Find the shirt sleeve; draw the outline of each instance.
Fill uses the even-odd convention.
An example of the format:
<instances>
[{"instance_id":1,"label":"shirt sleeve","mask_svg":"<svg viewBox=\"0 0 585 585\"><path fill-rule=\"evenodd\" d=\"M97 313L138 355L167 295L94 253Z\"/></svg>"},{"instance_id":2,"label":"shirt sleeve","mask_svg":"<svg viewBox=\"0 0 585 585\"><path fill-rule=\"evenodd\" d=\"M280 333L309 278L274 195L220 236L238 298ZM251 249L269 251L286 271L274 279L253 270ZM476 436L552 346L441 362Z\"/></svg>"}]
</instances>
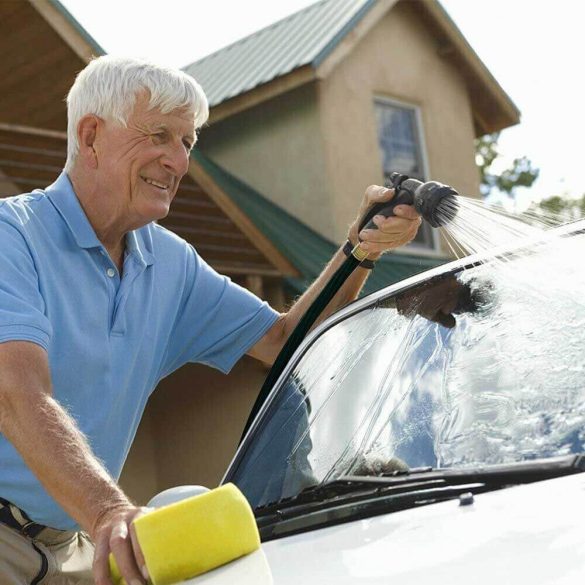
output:
<instances>
[{"instance_id":1,"label":"shirt sleeve","mask_svg":"<svg viewBox=\"0 0 585 585\"><path fill-rule=\"evenodd\" d=\"M10 223L0 218L0 343L11 341L28 341L33 342L48 350L52 332L51 324L45 314L45 304L40 291L38 277L33 258L25 239L19 230Z\"/></svg>"},{"instance_id":2,"label":"shirt sleeve","mask_svg":"<svg viewBox=\"0 0 585 585\"><path fill-rule=\"evenodd\" d=\"M219 274L214 270L190 247L191 274L187 279L189 289L172 333L164 375L167 375L185 363L194 362L206 364L227 373L233 366L268 330L277 320L279 313L275 311L266 303L244 288L234 283L227 277Z\"/></svg>"}]
</instances>

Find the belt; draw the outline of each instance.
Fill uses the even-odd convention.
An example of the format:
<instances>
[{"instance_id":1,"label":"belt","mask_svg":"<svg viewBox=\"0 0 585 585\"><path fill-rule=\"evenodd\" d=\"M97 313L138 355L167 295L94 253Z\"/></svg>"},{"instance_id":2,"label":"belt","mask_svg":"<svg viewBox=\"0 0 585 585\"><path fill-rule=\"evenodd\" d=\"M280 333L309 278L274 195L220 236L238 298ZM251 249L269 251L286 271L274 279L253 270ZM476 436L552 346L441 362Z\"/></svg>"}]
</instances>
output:
<instances>
[{"instance_id":1,"label":"belt","mask_svg":"<svg viewBox=\"0 0 585 585\"><path fill-rule=\"evenodd\" d=\"M18 531L25 536L31 539L35 538L47 527L36 523L30 519L26 513L10 502L0 497L0 522Z\"/></svg>"}]
</instances>

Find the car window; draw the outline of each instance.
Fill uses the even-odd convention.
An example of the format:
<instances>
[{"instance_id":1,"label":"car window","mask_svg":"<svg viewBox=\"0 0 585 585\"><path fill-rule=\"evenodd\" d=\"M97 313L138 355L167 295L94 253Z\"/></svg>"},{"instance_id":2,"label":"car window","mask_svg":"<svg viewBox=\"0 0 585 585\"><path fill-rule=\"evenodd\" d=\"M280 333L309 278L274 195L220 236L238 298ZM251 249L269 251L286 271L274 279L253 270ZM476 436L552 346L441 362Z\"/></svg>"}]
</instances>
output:
<instances>
[{"instance_id":1,"label":"car window","mask_svg":"<svg viewBox=\"0 0 585 585\"><path fill-rule=\"evenodd\" d=\"M376 300L323 332L306 351L273 396L271 404L240 459L230 480L236 482L255 507L297 494L304 488L348 474L376 474L420 466L450 467L511 462L585 451L585 270L583 266L585 235L553 239L524 251L424 281L414 287Z\"/></svg>"}]
</instances>

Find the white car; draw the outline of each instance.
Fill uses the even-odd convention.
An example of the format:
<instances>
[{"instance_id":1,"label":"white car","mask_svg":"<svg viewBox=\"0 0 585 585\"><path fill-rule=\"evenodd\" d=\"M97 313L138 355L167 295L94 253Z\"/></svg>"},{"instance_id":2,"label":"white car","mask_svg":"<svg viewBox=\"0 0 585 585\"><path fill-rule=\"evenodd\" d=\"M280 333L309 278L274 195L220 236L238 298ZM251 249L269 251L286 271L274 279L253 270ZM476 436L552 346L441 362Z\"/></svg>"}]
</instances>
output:
<instances>
[{"instance_id":1,"label":"white car","mask_svg":"<svg viewBox=\"0 0 585 585\"><path fill-rule=\"evenodd\" d=\"M355 302L330 318L308 337L288 365L250 429L223 480L239 486L253 506L263 543L260 551L189 581L192 585L255 584L458 584L582 584L585 580L585 473L585 368L585 221L549 232L540 239L497 254L460 260L394 285Z\"/></svg>"}]
</instances>

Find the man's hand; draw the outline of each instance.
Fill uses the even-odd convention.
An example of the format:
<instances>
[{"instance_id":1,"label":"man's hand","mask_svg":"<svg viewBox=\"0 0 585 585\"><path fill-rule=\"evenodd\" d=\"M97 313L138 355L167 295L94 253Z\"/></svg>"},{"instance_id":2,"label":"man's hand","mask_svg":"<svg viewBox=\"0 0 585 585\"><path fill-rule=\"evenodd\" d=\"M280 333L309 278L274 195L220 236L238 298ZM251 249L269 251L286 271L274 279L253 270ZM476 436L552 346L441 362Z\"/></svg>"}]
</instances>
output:
<instances>
[{"instance_id":1,"label":"man's hand","mask_svg":"<svg viewBox=\"0 0 585 585\"><path fill-rule=\"evenodd\" d=\"M421 223L421 217L411 205L399 205L394 209L395 217L384 218L380 215L374 216L373 220L378 229L371 229L363 230L358 234L359 225L369 208L375 204L391 200L394 195L394 189L389 189L375 184L366 189L357 217L350 228L348 236L352 244L358 244L358 239L362 241L361 248L369 252L368 258L377 259L383 252L400 247L414 239Z\"/></svg>"},{"instance_id":2,"label":"man's hand","mask_svg":"<svg viewBox=\"0 0 585 585\"><path fill-rule=\"evenodd\" d=\"M111 509L100 516L95 523L90 535L95 544L95 550L93 566L93 572L96 585L112 585L109 567L109 553L113 553L120 572L128 585L143 585L148 579L148 575L144 557L139 545L132 521L151 510L150 508L127 505Z\"/></svg>"}]
</instances>

